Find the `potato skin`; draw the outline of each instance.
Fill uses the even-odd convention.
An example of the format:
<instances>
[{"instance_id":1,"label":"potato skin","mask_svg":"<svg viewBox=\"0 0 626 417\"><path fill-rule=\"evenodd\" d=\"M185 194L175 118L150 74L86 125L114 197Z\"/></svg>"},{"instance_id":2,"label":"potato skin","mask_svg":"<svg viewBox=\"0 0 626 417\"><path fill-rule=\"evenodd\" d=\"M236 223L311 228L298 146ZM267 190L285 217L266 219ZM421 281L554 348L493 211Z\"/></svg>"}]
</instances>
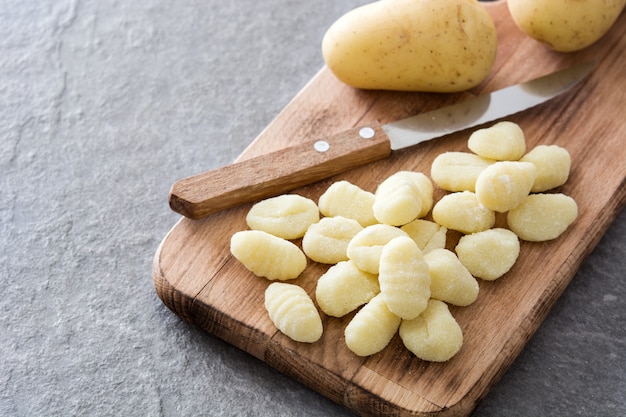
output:
<instances>
[{"instance_id":1,"label":"potato skin","mask_svg":"<svg viewBox=\"0 0 626 417\"><path fill-rule=\"evenodd\" d=\"M357 88L405 91L450 92L464 91L479 84L489 75L495 59L497 44L496 29L490 16L482 4L475 0L381 0L352 10L341 17L327 30L322 42L322 50L327 66L342 82Z\"/></svg>"},{"instance_id":2,"label":"potato skin","mask_svg":"<svg viewBox=\"0 0 626 417\"><path fill-rule=\"evenodd\" d=\"M602 37L613 25L626 5L626 0L508 0L508 7L515 24L527 35L554 50L562 52L571 52L582 49L594 43Z\"/></svg>"}]
</instances>

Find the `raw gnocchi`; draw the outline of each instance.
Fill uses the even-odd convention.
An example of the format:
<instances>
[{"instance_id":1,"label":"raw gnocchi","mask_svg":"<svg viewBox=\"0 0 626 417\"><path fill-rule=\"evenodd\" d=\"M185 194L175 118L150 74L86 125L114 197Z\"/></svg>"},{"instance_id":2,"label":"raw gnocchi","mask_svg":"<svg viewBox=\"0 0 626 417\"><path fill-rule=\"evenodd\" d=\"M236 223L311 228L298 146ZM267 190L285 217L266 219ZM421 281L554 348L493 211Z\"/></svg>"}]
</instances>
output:
<instances>
[{"instance_id":1,"label":"raw gnocchi","mask_svg":"<svg viewBox=\"0 0 626 417\"><path fill-rule=\"evenodd\" d=\"M284 334L295 341L302 342L311 343L315 342L321 338L323 331L323 325L319 314L313 302L304 289L294 284L276 282L269 285L265 292L265 299L264 304L270 318L276 327Z\"/></svg>"},{"instance_id":2,"label":"raw gnocchi","mask_svg":"<svg viewBox=\"0 0 626 417\"><path fill-rule=\"evenodd\" d=\"M403 319L412 319L416 317L425 309L431 294L430 288L431 282L428 265L423 258L422 252L414 241L409 236L395 238L383 246L380 258L379 274L380 294L391 312Z\"/></svg>"},{"instance_id":3,"label":"raw gnocchi","mask_svg":"<svg viewBox=\"0 0 626 417\"><path fill-rule=\"evenodd\" d=\"M302 196L295 194L286 194L264 200L257 203L251 208L246 217L246 221L250 229L264 231L279 237L290 240L299 238L303 236L310 225L319 221L319 211L315 202Z\"/></svg>"},{"instance_id":4,"label":"raw gnocchi","mask_svg":"<svg viewBox=\"0 0 626 417\"><path fill-rule=\"evenodd\" d=\"M360 269L368 273L379 274L379 262L383 247L394 238L401 236L409 236L399 228L393 226L382 224L376 224L364 228L349 242L347 250L348 258L354 262Z\"/></svg>"},{"instance_id":5,"label":"raw gnocchi","mask_svg":"<svg viewBox=\"0 0 626 417\"><path fill-rule=\"evenodd\" d=\"M547 191L565 184L569 176L571 165L571 156L567 150L557 145L538 145L521 158L520 161L525 162L529 162L535 165L537 172L536 178L530 191L533 193Z\"/></svg>"},{"instance_id":6,"label":"raw gnocchi","mask_svg":"<svg viewBox=\"0 0 626 417\"><path fill-rule=\"evenodd\" d=\"M520 249L520 244L517 235L508 229L500 228L495 228L461 237L455 249L456 254L461 262L473 276L488 281L492 281L498 279L510 270L515 263L519 255Z\"/></svg>"},{"instance_id":7,"label":"raw gnocchi","mask_svg":"<svg viewBox=\"0 0 626 417\"><path fill-rule=\"evenodd\" d=\"M306 257L299 247L289 241L262 231L249 230L237 232L231 237L230 248L232 255L242 263L245 267L256 275L271 280L290 280L298 277L306 267L307 263Z\"/></svg>"},{"instance_id":8,"label":"raw gnocchi","mask_svg":"<svg viewBox=\"0 0 626 417\"><path fill-rule=\"evenodd\" d=\"M352 319L344 330L345 342L348 348L354 353L359 356L368 356L379 352L385 348L389 343L398 330L401 320L398 316L391 312L384 301L381 294L378 294L359 310Z\"/></svg>"},{"instance_id":9,"label":"raw gnocchi","mask_svg":"<svg viewBox=\"0 0 626 417\"><path fill-rule=\"evenodd\" d=\"M517 161L523 156L526 150L525 136L523 130L515 123L508 121L501 121L487 128L475 130L470 136L468 142L468 148L478 155L484 158L501 161Z\"/></svg>"},{"instance_id":10,"label":"raw gnocchi","mask_svg":"<svg viewBox=\"0 0 626 417\"><path fill-rule=\"evenodd\" d=\"M413 239L424 254L436 248L444 248L446 244L447 228L440 225L435 222L423 219L417 219L401 227L401 230L408 234Z\"/></svg>"},{"instance_id":11,"label":"raw gnocchi","mask_svg":"<svg viewBox=\"0 0 626 417\"><path fill-rule=\"evenodd\" d=\"M358 310L344 330L345 345L358 356L368 356L383 350L398 331L405 347L420 359L438 362L447 361L461 349L464 334L447 306L468 306L476 301L480 292L479 280L494 281L509 272L520 255L520 240L537 241L551 240L562 234L578 216L578 209L573 199L562 194L533 194L562 186L569 177L571 159L567 150L555 145L541 145L526 153L525 138L519 126L508 121L472 133L468 141L470 152L446 152L435 158L431 167L433 182L447 192L435 205L433 183L425 174L412 171L400 171L385 179L372 194L347 181L334 182L319 198L319 208L312 200L296 195L285 195L256 203L245 218L251 230L235 233L231 239L231 253L256 275L273 280L286 280L298 277L307 266L307 257L316 262L332 265L317 280L314 302L300 286L273 282L265 292L265 307L272 321L279 330L295 341L313 343L322 337L323 329L320 311L331 317L343 317ZM463 233L453 251L445 249L448 228ZM508 229L496 227L496 213L505 213ZM303 250L287 239L300 239ZM432 209L432 221L424 219Z\"/></svg>"},{"instance_id":12,"label":"raw gnocchi","mask_svg":"<svg viewBox=\"0 0 626 417\"><path fill-rule=\"evenodd\" d=\"M407 349L421 359L428 361L439 362L443 362L447 361L455 355L461 349L463 342L463 333L461 328L450 312L447 305L442 301L431 299L428 303L427 307L423 313L418 317L412 320L403 320L399 328L399 333L402 340Z\"/></svg>"},{"instance_id":13,"label":"raw gnocchi","mask_svg":"<svg viewBox=\"0 0 626 417\"><path fill-rule=\"evenodd\" d=\"M320 308L325 314L335 317L341 317L351 312L360 306L368 302L380 292L379 284L377 276L360 270L352 261L342 261L331 267L318 279L315 294L316 300Z\"/></svg>"},{"instance_id":14,"label":"raw gnocchi","mask_svg":"<svg viewBox=\"0 0 626 417\"><path fill-rule=\"evenodd\" d=\"M519 238L528 241L540 242L554 239L560 236L574 221L578 215L578 208L575 200L570 197L563 194L532 194L519 206L507 214L507 225Z\"/></svg>"},{"instance_id":15,"label":"raw gnocchi","mask_svg":"<svg viewBox=\"0 0 626 417\"><path fill-rule=\"evenodd\" d=\"M314 261L326 264L335 264L342 261L348 260L347 251L348 244L356 234L360 232L364 228L355 220L339 216L335 217L327 217L323 218L317 223L311 225L306 232L302 241L302 248L305 254Z\"/></svg>"},{"instance_id":16,"label":"raw gnocchi","mask_svg":"<svg viewBox=\"0 0 626 417\"><path fill-rule=\"evenodd\" d=\"M475 185L476 195L480 204L489 209L498 212L505 212L517 207L528 196L536 178L537 172L535 165L529 162L509 161L501 161L493 164L483 170L478 177Z\"/></svg>"},{"instance_id":17,"label":"raw gnocchi","mask_svg":"<svg viewBox=\"0 0 626 417\"><path fill-rule=\"evenodd\" d=\"M481 172L495 161L481 157L475 154L466 152L445 152L437 156L434 160L431 166L431 175L435 183L444 190L452 192L469 191L474 192L476 180Z\"/></svg>"},{"instance_id":18,"label":"raw gnocchi","mask_svg":"<svg viewBox=\"0 0 626 417\"><path fill-rule=\"evenodd\" d=\"M480 232L491 228L495 223L495 213L481 204L478 199L475 193L468 191L464 191L445 195L433 206L432 216L436 223L444 227L461 232L466 234Z\"/></svg>"},{"instance_id":19,"label":"raw gnocchi","mask_svg":"<svg viewBox=\"0 0 626 417\"><path fill-rule=\"evenodd\" d=\"M318 201L319 210L324 216L331 217L340 216L353 219L359 222L364 227L378 223L373 212L373 206L375 198L374 194L365 190L347 181L344 180L332 183L327 190L321 195Z\"/></svg>"},{"instance_id":20,"label":"raw gnocchi","mask_svg":"<svg viewBox=\"0 0 626 417\"><path fill-rule=\"evenodd\" d=\"M374 214L378 222L394 226L398 226L403 225L417 218L422 210L422 199L418 187L415 183L400 172L385 179L378 187L375 194L375 199L373 207Z\"/></svg>"},{"instance_id":21,"label":"raw gnocchi","mask_svg":"<svg viewBox=\"0 0 626 417\"><path fill-rule=\"evenodd\" d=\"M430 289L432 298L457 306L466 306L471 304L477 299L479 292L479 285L477 281L460 261L455 253L446 249L436 249L424 255L424 259L428 266L431 280Z\"/></svg>"}]
</instances>

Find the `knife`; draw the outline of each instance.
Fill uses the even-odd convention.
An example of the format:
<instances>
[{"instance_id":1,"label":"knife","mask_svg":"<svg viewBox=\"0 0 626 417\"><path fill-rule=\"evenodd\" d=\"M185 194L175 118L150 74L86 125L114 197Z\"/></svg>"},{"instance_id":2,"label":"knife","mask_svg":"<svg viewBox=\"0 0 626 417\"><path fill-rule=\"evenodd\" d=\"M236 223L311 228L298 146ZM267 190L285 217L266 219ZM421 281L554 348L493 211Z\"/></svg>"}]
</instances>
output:
<instances>
[{"instance_id":1,"label":"knife","mask_svg":"<svg viewBox=\"0 0 626 417\"><path fill-rule=\"evenodd\" d=\"M191 219L199 219L225 209L277 195L389 156L392 150L397 150L514 114L547 101L566 91L586 77L597 64L593 61L579 64L520 84L511 86L472 98L463 102L382 125L365 126L354 128L326 138L303 143L183 179L174 183L170 190L169 203L172 210Z\"/></svg>"}]
</instances>

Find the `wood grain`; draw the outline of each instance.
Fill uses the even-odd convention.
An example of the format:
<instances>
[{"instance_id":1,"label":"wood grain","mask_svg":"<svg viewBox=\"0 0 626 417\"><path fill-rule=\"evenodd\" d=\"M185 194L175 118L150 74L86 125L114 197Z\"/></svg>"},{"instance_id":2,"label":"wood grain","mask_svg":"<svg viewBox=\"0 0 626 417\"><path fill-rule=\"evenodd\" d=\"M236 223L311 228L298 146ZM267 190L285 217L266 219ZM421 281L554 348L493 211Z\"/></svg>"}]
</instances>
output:
<instances>
[{"instance_id":1,"label":"wood grain","mask_svg":"<svg viewBox=\"0 0 626 417\"><path fill-rule=\"evenodd\" d=\"M357 413L366 416L468 416L521 351L626 201L626 127L625 118L626 93L623 69L626 63L626 13L622 15L614 27L600 42L582 51L568 54L552 52L522 34L512 23L504 2L488 5L497 27L500 47L492 75L480 86L465 94L428 94L355 90L342 84L324 67L243 153L240 161L364 124L387 122L462 100L469 94L477 94L531 79L581 61L597 59L600 65L588 79L561 97L508 119L520 124L526 134L528 149L540 144L557 144L568 149L573 159L569 182L557 190L573 197L579 205L579 217L566 233L554 241L539 243L522 242L520 258L511 271L495 282L480 282L480 296L472 306L451 309L464 332L464 346L448 363L427 363L416 358L404 348L397 336L384 351L367 358L357 357L344 346L343 330L351 316L340 319L323 316L324 336L315 344L298 344L276 331L263 308L263 293L269 282L247 272L229 253L229 239L235 231L246 229L245 218L249 204L223 211L202 220L181 219L165 237L154 257L153 276L157 294L175 314L254 356ZM468 131L393 153L390 158L365 165L325 181L298 189L298 193L316 200L332 181L343 178L371 191L390 174L404 168L429 173L433 158L443 151L467 150ZM328 267L310 262L303 275L294 281L313 296L317 279ZM447 246L452 249L460 236L450 232ZM445 193L435 189L436 200Z\"/></svg>"}]
</instances>

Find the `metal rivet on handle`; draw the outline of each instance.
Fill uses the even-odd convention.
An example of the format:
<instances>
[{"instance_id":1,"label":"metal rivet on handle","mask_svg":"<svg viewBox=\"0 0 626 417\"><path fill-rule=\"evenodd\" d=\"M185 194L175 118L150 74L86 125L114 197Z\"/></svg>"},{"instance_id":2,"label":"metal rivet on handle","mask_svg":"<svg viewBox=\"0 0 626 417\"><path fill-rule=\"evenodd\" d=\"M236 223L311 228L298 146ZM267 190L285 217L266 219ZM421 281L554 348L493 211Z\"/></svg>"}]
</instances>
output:
<instances>
[{"instance_id":1,"label":"metal rivet on handle","mask_svg":"<svg viewBox=\"0 0 626 417\"><path fill-rule=\"evenodd\" d=\"M314 144L314 149L317 151L322 153L328 151L330 147L329 143L325 141L321 140L320 141L316 141Z\"/></svg>"},{"instance_id":2,"label":"metal rivet on handle","mask_svg":"<svg viewBox=\"0 0 626 417\"><path fill-rule=\"evenodd\" d=\"M373 128L369 127L364 127L359 130L359 134L362 138L366 139L370 139L374 137L375 136L375 132Z\"/></svg>"}]
</instances>

